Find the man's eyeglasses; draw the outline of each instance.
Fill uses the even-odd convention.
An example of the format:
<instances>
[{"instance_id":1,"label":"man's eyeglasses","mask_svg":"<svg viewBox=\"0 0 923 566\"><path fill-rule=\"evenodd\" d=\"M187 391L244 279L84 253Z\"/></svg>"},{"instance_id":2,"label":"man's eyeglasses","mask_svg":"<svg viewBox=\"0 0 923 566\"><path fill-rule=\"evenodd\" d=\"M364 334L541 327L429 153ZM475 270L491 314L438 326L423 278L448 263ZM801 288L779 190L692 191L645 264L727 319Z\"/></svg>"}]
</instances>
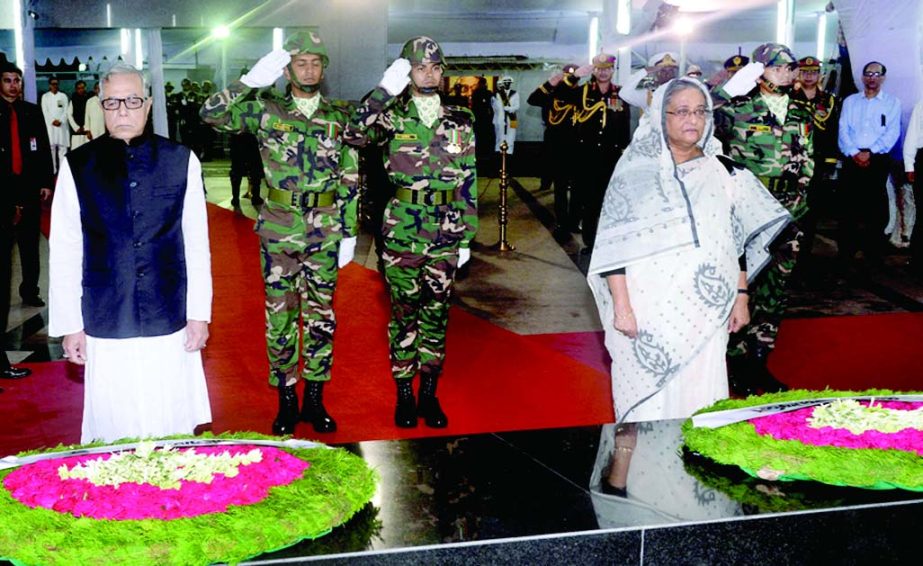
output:
<instances>
[{"instance_id":1,"label":"man's eyeglasses","mask_svg":"<svg viewBox=\"0 0 923 566\"><path fill-rule=\"evenodd\" d=\"M869 77L871 78L876 77L880 77L884 75L884 73L875 71L871 71L873 72L864 72L863 75L865 77Z\"/></svg>"},{"instance_id":2,"label":"man's eyeglasses","mask_svg":"<svg viewBox=\"0 0 923 566\"><path fill-rule=\"evenodd\" d=\"M699 108L692 110L684 108L674 111L666 111L666 114L676 116L682 119L686 119L693 115L697 118L701 119L705 117L708 112L706 108Z\"/></svg>"},{"instance_id":3,"label":"man's eyeglasses","mask_svg":"<svg viewBox=\"0 0 923 566\"><path fill-rule=\"evenodd\" d=\"M111 97L101 100L101 106L108 111L116 111L119 109L120 105L124 103L125 107L130 110L140 109L143 105L145 99L141 97L133 96L132 97L122 98L113 98Z\"/></svg>"}]
</instances>

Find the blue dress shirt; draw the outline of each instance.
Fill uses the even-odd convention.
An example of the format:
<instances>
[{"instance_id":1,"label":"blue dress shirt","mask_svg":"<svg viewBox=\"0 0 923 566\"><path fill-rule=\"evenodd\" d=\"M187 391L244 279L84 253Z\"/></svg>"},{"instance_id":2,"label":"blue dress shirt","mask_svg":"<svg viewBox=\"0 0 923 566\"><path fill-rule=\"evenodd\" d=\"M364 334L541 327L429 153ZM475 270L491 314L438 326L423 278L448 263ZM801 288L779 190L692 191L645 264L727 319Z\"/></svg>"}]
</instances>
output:
<instances>
[{"instance_id":1,"label":"blue dress shirt","mask_svg":"<svg viewBox=\"0 0 923 566\"><path fill-rule=\"evenodd\" d=\"M869 100L862 91L845 98L840 117L838 143L840 150L847 156L852 157L863 148L870 149L873 154L887 154L898 141L900 134L901 104L899 99L880 90L877 95Z\"/></svg>"}]
</instances>

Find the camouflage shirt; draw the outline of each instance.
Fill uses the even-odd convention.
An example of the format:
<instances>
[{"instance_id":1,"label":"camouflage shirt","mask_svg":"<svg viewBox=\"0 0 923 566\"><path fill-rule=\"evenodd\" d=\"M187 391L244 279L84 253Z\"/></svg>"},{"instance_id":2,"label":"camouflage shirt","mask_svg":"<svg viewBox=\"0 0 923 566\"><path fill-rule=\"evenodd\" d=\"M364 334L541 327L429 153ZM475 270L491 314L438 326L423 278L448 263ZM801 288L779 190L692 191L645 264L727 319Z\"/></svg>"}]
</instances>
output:
<instances>
[{"instance_id":1,"label":"camouflage shirt","mask_svg":"<svg viewBox=\"0 0 923 566\"><path fill-rule=\"evenodd\" d=\"M342 135L353 109L348 103L321 98L317 109L309 120L299 112L291 96L272 95L257 97L248 96L255 90L236 80L225 90L212 95L202 107L201 116L205 122L220 130L235 133L252 133L258 138L266 181L271 187L296 192L321 193L335 191L336 206L340 212L338 225L315 227L335 231L342 229L345 236L355 236L357 228L358 162L356 149L345 144ZM275 222L294 234L305 230L302 220L303 211L296 208L267 200L265 205L272 209Z\"/></svg>"},{"instance_id":2,"label":"camouflage shirt","mask_svg":"<svg viewBox=\"0 0 923 566\"><path fill-rule=\"evenodd\" d=\"M797 218L807 211L806 192L814 170L812 133L814 120L813 109L803 101L790 96L785 122L780 124L759 92L755 90L745 96L730 98L719 85L712 92L715 103L715 113L722 116L726 129L728 156L740 163L758 177L786 180L784 194L777 191L775 186L770 186L770 191Z\"/></svg>"},{"instance_id":3,"label":"camouflage shirt","mask_svg":"<svg viewBox=\"0 0 923 566\"><path fill-rule=\"evenodd\" d=\"M473 130L473 115L465 108L440 105L437 120L430 128L423 125L409 96L394 97L378 86L357 110L355 117L347 127L345 137L348 142L359 146L374 143L384 146L385 167L391 182L396 188L427 192L452 190L454 199L446 205L411 204L392 199L385 216L384 230L387 237L411 243L430 243L440 239L457 240L461 247L468 247L477 230L477 179L475 161L475 142Z\"/></svg>"}]
</instances>

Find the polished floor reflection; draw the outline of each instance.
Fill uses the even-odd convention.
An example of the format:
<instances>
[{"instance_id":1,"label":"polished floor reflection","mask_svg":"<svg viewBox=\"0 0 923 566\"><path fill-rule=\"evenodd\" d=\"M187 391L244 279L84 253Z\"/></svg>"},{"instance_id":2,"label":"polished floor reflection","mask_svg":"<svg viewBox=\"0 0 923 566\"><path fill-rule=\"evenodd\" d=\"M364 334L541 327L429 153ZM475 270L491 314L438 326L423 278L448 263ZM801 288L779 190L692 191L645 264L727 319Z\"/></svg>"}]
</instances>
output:
<instances>
[{"instance_id":1,"label":"polished floor reflection","mask_svg":"<svg viewBox=\"0 0 923 566\"><path fill-rule=\"evenodd\" d=\"M811 482L769 482L752 478L737 468L721 466L682 450L680 420L640 423L628 475L627 497L606 496L598 489L601 477L610 464L615 425L504 433L406 441L363 442L347 447L362 455L379 473L382 481L374 499L364 510L326 537L259 557L257 561L309 556L389 550L411 547L614 529L655 527L815 510L844 509L860 506L923 501L923 494L896 490L875 491L829 486Z\"/></svg>"}]
</instances>

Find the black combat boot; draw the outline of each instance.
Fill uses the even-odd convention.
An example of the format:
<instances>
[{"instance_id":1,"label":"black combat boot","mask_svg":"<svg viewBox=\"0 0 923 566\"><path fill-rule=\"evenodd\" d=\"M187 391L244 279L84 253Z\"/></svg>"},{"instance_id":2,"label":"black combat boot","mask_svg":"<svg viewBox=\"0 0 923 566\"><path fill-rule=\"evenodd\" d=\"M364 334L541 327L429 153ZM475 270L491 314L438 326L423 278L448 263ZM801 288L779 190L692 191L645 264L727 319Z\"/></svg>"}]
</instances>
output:
<instances>
[{"instance_id":1,"label":"black combat boot","mask_svg":"<svg viewBox=\"0 0 923 566\"><path fill-rule=\"evenodd\" d=\"M327 412L323 404L322 395L323 389L325 382L321 381L307 381L304 392L304 399L300 419L304 422L310 422L316 432L321 433L335 432L337 429L336 423L333 419Z\"/></svg>"},{"instance_id":2,"label":"black combat boot","mask_svg":"<svg viewBox=\"0 0 923 566\"><path fill-rule=\"evenodd\" d=\"M240 209L240 191L242 179L240 176L231 175L230 179L232 200L231 201L232 208L236 209Z\"/></svg>"},{"instance_id":3,"label":"black combat boot","mask_svg":"<svg viewBox=\"0 0 923 566\"><path fill-rule=\"evenodd\" d=\"M749 377L750 382L757 388L761 389L765 393L771 393L787 391L789 390L788 386L781 382L772 375L767 366L768 356L772 351L767 345L757 345L753 349L749 356L751 361L751 369Z\"/></svg>"},{"instance_id":4,"label":"black combat boot","mask_svg":"<svg viewBox=\"0 0 923 566\"><path fill-rule=\"evenodd\" d=\"M295 386L286 386L282 380L278 388L279 396L279 411L272 425L272 433L279 436L293 434L297 423L299 419L297 394L295 390Z\"/></svg>"},{"instance_id":5,"label":"black combat boot","mask_svg":"<svg viewBox=\"0 0 923 566\"><path fill-rule=\"evenodd\" d=\"M427 372L421 371L421 378L418 398L417 413L418 417L424 418L425 423L428 427L435 428L445 428L447 425L447 418L445 414L442 410L438 399L435 394L438 380L439 372Z\"/></svg>"},{"instance_id":6,"label":"black combat boot","mask_svg":"<svg viewBox=\"0 0 923 566\"><path fill-rule=\"evenodd\" d=\"M262 205L264 201L260 194L261 191L262 177L252 177L247 179L249 184L248 186L251 197L251 202L254 207L258 207Z\"/></svg>"},{"instance_id":7,"label":"black combat boot","mask_svg":"<svg viewBox=\"0 0 923 566\"><path fill-rule=\"evenodd\" d=\"M418 423L416 405L412 387L412 378L406 379L396 379L397 389L397 401L394 420L397 427L404 428L415 428Z\"/></svg>"},{"instance_id":8,"label":"black combat boot","mask_svg":"<svg viewBox=\"0 0 923 566\"><path fill-rule=\"evenodd\" d=\"M735 398L745 398L751 395L757 394L757 390L755 386L751 381L751 372L752 363L749 358L750 354L745 352L745 354L732 356L727 356L728 380L731 396Z\"/></svg>"}]
</instances>

